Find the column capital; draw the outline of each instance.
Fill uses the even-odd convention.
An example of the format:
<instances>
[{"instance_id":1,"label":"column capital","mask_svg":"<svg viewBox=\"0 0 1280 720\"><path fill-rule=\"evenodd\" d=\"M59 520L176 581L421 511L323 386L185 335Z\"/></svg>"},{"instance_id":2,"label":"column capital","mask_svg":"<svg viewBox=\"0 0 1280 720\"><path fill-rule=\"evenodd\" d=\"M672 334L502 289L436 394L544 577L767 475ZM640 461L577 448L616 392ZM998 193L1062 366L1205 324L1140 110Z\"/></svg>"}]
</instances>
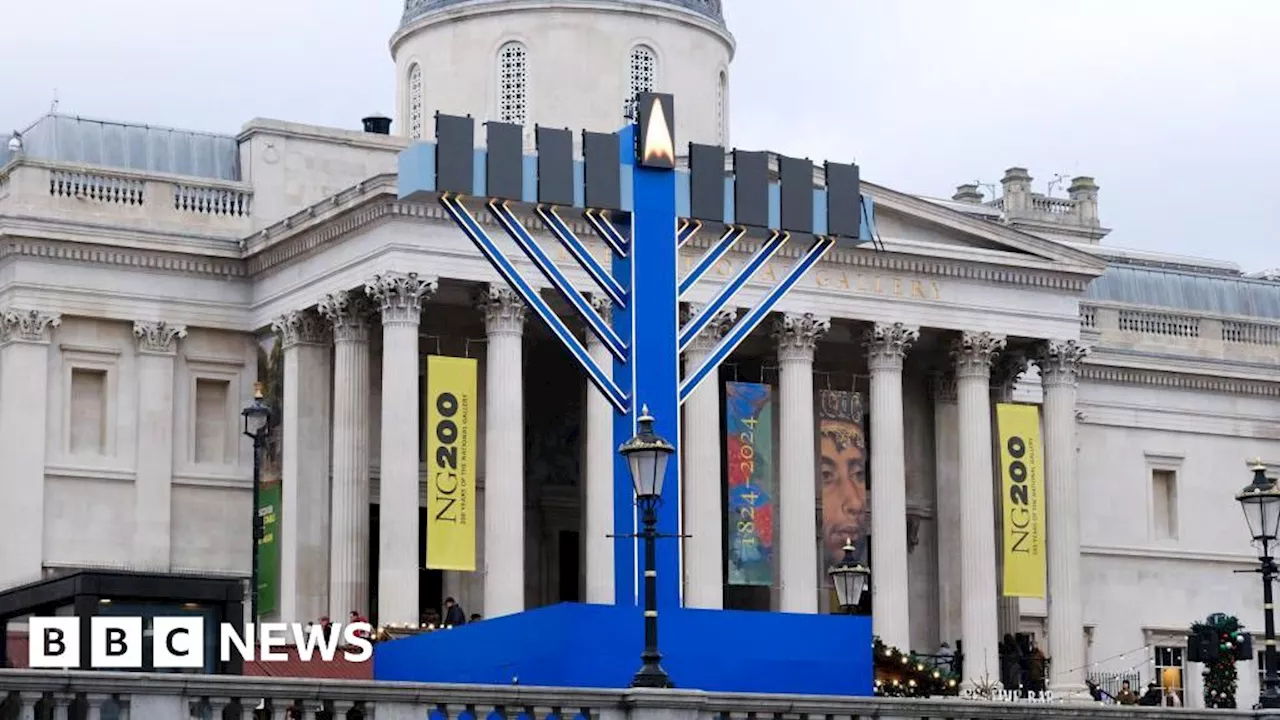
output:
<instances>
[{"instance_id":1,"label":"column capital","mask_svg":"<svg viewBox=\"0 0 1280 720\"><path fill-rule=\"evenodd\" d=\"M438 288L438 278L429 276L420 276L416 273L389 272L378 275L373 279L365 283L365 294L377 304L382 316L382 324L419 324L423 301L435 293Z\"/></svg>"},{"instance_id":2,"label":"column capital","mask_svg":"<svg viewBox=\"0 0 1280 720\"><path fill-rule=\"evenodd\" d=\"M957 401L957 389L954 371L949 370L944 372L936 372L931 375L929 381L929 390L936 404L956 405Z\"/></svg>"},{"instance_id":3,"label":"column capital","mask_svg":"<svg viewBox=\"0 0 1280 720\"><path fill-rule=\"evenodd\" d=\"M1047 340L1037 351L1036 362L1040 369L1042 385L1046 387L1056 385L1073 385L1077 383L1079 367L1084 358L1091 353L1092 349L1073 340Z\"/></svg>"},{"instance_id":4,"label":"column capital","mask_svg":"<svg viewBox=\"0 0 1280 720\"><path fill-rule=\"evenodd\" d=\"M527 308L524 302L517 293L503 285L490 283L477 293L476 306L484 313L487 333L491 335L498 334L522 335Z\"/></svg>"},{"instance_id":5,"label":"column capital","mask_svg":"<svg viewBox=\"0 0 1280 720\"><path fill-rule=\"evenodd\" d=\"M1007 346L1006 336L993 334L989 332L974 332L966 331L954 342L950 353L956 364L956 378L973 377L989 377L992 364L999 353Z\"/></svg>"},{"instance_id":6,"label":"column capital","mask_svg":"<svg viewBox=\"0 0 1280 720\"><path fill-rule=\"evenodd\" d=\"M272 321L272 331L281 336L283 349L288 349L297 345L328 345L332 340L332 325L324 320L317 309L308 309L289 311Z\"/></svg>"},{"instance_id":7,"label":"column capital","mask_svg":"<svg viewBox=\"0 0 1280 720\"><path fill-rule=\"evenodd\" d=\"M187 336L187 326L169 324L164 321L135 321L133 327L133 334L137 341L137 350L141 353L152 354L173 355L176 351L176 340Z\"/></svg>"},{"instance_id":8,"label":"column capital","mask_svg":"<svg viewBox=\"0 0 1280 720\"><path fill-rule=\"evenodd\" d=\"M739 310L735 308L722 308L708 322L689 345L688 350L695 352L708 353L718 344L738 320ZM701 304L689 303L682 313L682 324L688 321L702 312L705 306Z\"/></svg>"},{"instance_id":9,"label":"column capital","mask_svg":"<svg viewBox=\"0 0 1280 720\"><path fill-rule=\"evenodd\" d=\"M363 293L341 290L328 294L319 300L316 307L319 314L333 325L334 342L368 342L368 318L371 310L367 299Z\"/></svg>"},{"instance_id":10,"label":"column capital","mask_svg":"<svg viewBox=\"0 0 1280 720\"><path fill-rule=\"evenodd\" d=\"M830 329L831 323L829 318L808 313L785 313L775 321L773 335L777 345L778 358L780 362L795 361L803 361L812 362L817 343Z\"/></svg>"},{"instance_id":11,"label":"column capital","mask_svg":"<svg viewBox=\"0 0 1280 720\"><path fill-rule=\"evenodd\" d=\"M990 377L990 388L997 397L999 402L1009 402L1014 388L1021 377L1027 370L1029 365L1027 353L1021 349L1004 351L992 361Z\"/></svg>"},{"instance_id":12,"label":"column capital","mask_svg":"<svg viewBox=\"0 0 1280 720\"><path fill-rule=\"evenodd\" d=\"M919 327L897 323L875 323L872 329L865 334L863 343L868 352L869 370L901 370L905 356L910 347L919 339Z\"/></svg>"},{"instance_id":13,"label":"column capital","mask_svg":"<svg viewBox=\"0 0 1280 720\"><path fill-rule=\"evenodd\" d=\"M607 295L600 293L588 293L587 298L588 302L595 311L600 315L601 319L608 323L611 321L612 307L612 301Z\"/></svg>"},{"instance_id":14,"label":"column capital","mask_svg":"<svg viewBox=\"0 0 1280 720\"><path fill-rule=\"evenodd\" d=\"M50 342L52 329L60 326L62 316L58 313L49 313L33 310L23 310L10 308L0 313L0 343L16 342L39 343L43 344Z\"/></svg>"}]
</instances>

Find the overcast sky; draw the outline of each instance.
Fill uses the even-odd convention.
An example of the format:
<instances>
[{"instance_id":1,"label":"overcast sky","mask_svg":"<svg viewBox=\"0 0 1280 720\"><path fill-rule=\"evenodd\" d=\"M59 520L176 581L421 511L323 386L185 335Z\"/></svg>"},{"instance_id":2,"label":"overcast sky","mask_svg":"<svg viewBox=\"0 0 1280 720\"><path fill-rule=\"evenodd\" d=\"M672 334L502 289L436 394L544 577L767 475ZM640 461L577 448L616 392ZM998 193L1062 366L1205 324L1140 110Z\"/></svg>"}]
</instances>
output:
<instances>
[{"instance_id":1,"label":"overcast sky","mask_svg":"<svg viewBox=\"0 0 1280 720\"><path fill-rule=\"evenodd\" d=\"M1100 219L1114 230L1104 244L1236 261L1248 271L1279 266L1280 152L1280 1L1260 0L724 0L739 52L732 67L732 137L734 146L859 162L867 179L908 192L948 197L960 182L998 183L1006 166L1028 167L1041 193L1056 174L1094 176L1100 186ZM163 0L9 0L0 13L0 128L23 127L48 110L56 92L62 113L231 133L255 115L352 128L371 110L392 114L394 76L387 43L403 8L398 0L229 0L200 4Z\"/></svg>"}]
</instances>

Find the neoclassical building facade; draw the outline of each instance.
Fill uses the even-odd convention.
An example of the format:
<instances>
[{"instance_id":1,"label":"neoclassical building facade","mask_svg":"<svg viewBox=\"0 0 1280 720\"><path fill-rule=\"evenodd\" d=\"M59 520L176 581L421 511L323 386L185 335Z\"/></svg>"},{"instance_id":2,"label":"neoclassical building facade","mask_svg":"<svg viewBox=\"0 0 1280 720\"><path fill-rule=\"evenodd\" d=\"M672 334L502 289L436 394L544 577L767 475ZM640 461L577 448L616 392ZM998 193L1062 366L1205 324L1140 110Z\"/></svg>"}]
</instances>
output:
<instances>
[{"instance_id":1,"label":"neoclassical building facade","mask_svg":"<svg viewBox=\"0 0 1280 720\"><path fill-rule=\"evenodd\" d=\"M261 381L278 400L279 590L273 616L292 621L365 612L383 623L416 623L447 596L490 618L557 601L613 602L611 409L439 207L397 197L396 155L414 141L433 137L435 111L522 123L614 130L635 90L675 92L682 140L728 144L727 96L734 43L715 0L470 1L414 0L390 43L399 79L393 132L360 132L254 118L234 137L48 115L0 153L0 442L10 534L24 541L0 544L0 589L80 568L104 567L248 577L252 446L240 433L240 414ZM997 674L996 644L1005 633L1030 633L1050 657L1059 689L1114 672L1161 679L1173 668L1190 703L1198 674L1182 657L1187 625L1215 611L1236 614L1255 632L1262 622L1255 578L1230 572L1254 563L1233 494L1248 481L1247 459L1280 462L1280 287L1274 278L1246 276L1235 265L1114 249L1104 241L1096 183L1081 176L1062 198L1035 192L1027 169L1010 168L993 200L967 184L944 200L865 183L882 247L834 250L720 370L720 381L762 381L778 388L778 572L771 588L725 586L722 489L685 481L682 597L688 606L829 612L822 554L822 488L815 462L815 395L824 390L852 390L866 398L870 525L875 631L889 643L929 653L963 638L969 675ZM479 564L475 573L423 570L423 358L434 353L479 359ZM1040 404L1046 453L1048 600L1001 598L992 405L1010 401ZM723 411L719 383L707 383L684 405L684 477L721 478ZM687 349L685 364L696 364L734 319L727 312ZM784 250L735 301L748 307L784 269ZM553 258L569 260L532 216L525 219ZM727 279L748 256L734 251L711 274ZM697 239L683 250L690 265L707 245ZM1248 696L1255 678L1242 671L1241 692Z\"/></svg>"}]
</instances>

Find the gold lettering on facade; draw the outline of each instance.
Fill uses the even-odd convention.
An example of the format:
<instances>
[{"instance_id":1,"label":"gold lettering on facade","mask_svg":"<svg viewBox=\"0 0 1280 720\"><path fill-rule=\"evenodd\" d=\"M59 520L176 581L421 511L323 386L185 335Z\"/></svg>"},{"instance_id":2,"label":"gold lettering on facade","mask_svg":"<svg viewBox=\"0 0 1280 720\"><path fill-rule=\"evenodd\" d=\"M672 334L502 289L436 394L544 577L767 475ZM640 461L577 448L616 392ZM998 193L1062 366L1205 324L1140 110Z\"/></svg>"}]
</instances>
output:
<instances>
[{"instance_id":1,"label":"gold lettering on facade","mask_svg":"<svg viewBox=\"0 0 1280 720\"><path fill-rule=\"evenodd\" d=\"M893 294L896 296L902 296L902 282L901 278L896 278L896 277L892 279Z\"/></svg>"},{"instance_id":2,"label":"gold lettering on facade","mask_svg":"<svg viewBox=\"0 0 1280 720\"><path fill-rule=\"evenodd\" d=\"M728 258L723 258L715 264L714 269L717 276L729 278L733 272L733 264Z\"/></svg>"},{"instance_id":3,"label":"gold lettering on facade","mask_svg":"<svg viewBox=\"0 0 1280 720\"><path fill-rule=\"evenodd\" d=\"M921 281L912 279L911 284L911 297L923 299L925 298L923 283Z\"/></svg>"}]
</instances>

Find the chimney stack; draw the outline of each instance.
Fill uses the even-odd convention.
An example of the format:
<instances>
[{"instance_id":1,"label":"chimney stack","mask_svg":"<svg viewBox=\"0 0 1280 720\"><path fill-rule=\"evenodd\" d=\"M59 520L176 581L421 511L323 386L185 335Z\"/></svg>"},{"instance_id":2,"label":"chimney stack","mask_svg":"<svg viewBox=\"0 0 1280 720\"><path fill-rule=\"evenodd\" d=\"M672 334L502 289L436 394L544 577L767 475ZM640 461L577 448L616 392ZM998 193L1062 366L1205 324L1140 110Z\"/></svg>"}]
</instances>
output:
<instances>
[{"instance_id":1,"label":"chimney stack","mask_svg":"<svg viewBox=\"0 0 1280 720\"><path fill-rule=\"evenodd\" d=\"M1007 215L1014 215L1027 212L1031 209L1032 178L1026 168L1012 167L1006 170L1002 179L1003 208Z\"/></svg>"},{"instance_id":2,"label":"chimney stack","mask_svg":"<svg viewBox=\"0 0 1280 720\"><path fill-rule=\"evenodd\" d=\"M374 134L389 135L392 122L390 118L377 114L362 118L364 132Z\"/></svg>"},{"instance_id":3,"label":"chimney stack","mask_svg":"<svg viewBox=\"0 0 1280 720\"><path fill-rule=\"evenodd\" d=\"M1075 210L1078 220L1081 225L1096 227L1100 226L1098 215L1098 187L1092 177L1080 176L1073 179L1068 189L1069 196L1076 204Z\"/></svg>"},{"instance_id":4,"label":"chimney stack","mask_svg":"<svg viewBox=\"0 0 1280 720\"><path fill-rule=\"evenodd\" d=\"M976 184L963 184L958 186L952 199L956 201L979 205L983 202L983 195Z\"/></svg>"}]
</instances>

